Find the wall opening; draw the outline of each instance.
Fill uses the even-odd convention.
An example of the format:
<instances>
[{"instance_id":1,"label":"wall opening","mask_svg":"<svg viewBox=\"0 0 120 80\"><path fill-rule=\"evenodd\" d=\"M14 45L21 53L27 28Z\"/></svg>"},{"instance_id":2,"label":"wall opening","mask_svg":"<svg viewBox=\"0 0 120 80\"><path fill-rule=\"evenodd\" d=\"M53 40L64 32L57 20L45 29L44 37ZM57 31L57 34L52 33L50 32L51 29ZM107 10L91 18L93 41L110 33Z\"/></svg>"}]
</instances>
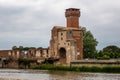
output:
<instances>
[{"instance_id":1,"label":"wall opening","mask_svg":"<svg viewBox=\"0 0 120 80\"><path fill-rule=\"evenodd\" d=\"M60 60L61 65L62 64L66 64L66 49L64 48L60 48L59 52Z\"/></svg>"}]
</instances>

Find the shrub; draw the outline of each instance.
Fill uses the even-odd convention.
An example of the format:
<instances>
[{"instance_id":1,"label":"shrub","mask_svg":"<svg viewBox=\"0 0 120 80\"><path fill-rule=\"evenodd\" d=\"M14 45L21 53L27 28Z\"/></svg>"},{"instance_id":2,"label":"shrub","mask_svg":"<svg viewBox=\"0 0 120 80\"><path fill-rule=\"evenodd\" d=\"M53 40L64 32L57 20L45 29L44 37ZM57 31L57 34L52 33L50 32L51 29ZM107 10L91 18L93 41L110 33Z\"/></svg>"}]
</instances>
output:
<instances>
[{"instance_id":1,"label":"shrub","mask_svg":"<svg viewBox=\"0 0 120 80\"><path fill-rule=\"evenodd\" d=\"M69 71L75 71L88 72L105 72L116 73L120 73L120 66L103 66L105 67L97 66L90 66L92 67L86 66L81 66L77 67L73 66L72 67L68 66L60 66L46 65L42 65L40 66L36 66L32 67L32 69L36 69L45 70L56 70Z\"/></svg>"},{"instance_id":2,"label":"shrub","mask_svg":"<svg viewBox=\"0 0 120 80\"><path fill-rule=\"evenodd\" d=\"M30 60L22 58L19 58L18 61L19 68L23 68L23 65L25 69L27 66L30 67ZM22 66L21 67L21 65L22 65Z\"/></svg>"}]
</instances>

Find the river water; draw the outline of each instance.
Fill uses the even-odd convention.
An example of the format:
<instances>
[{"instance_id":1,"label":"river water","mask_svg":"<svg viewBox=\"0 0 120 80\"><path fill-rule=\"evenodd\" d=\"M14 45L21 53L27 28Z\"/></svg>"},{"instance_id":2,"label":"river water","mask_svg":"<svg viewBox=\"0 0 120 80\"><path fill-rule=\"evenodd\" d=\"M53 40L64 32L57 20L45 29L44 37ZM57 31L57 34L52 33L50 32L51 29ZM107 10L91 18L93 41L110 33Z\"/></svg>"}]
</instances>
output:
<instances>
[{"instance_id":1,"label":"river water","mask_svg":"<svg viewBox=\"0 0 120 80\"><path fill-rule=\"evenodd\" d=\"M0 80L120 80L120 74L103 73L89 73L77 72L73 72L67 71L69 72L65 71L55 71L39 70L25 70L9 69L0 69Z\"/></svg>"}]
</instances>

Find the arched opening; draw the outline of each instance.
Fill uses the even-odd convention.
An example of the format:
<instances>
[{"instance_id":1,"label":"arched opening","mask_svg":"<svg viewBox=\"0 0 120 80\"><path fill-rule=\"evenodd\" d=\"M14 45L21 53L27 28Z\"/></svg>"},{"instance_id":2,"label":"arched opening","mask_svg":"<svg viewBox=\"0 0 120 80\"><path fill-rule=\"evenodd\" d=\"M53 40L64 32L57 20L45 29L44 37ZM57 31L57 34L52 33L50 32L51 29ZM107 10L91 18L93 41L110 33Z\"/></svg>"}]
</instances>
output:
<instances>
[{"instance_id":1,"label":"arched opening","mask_svg":"<svg viewBox=\"0 0 120 80\"><path fill-rule=\"evenodd\" d=\"M59 53L60 58L60 62L61 64L65 64L66 62L66 52L65 48L60 48Z\"/></svg>"}]
</instances>

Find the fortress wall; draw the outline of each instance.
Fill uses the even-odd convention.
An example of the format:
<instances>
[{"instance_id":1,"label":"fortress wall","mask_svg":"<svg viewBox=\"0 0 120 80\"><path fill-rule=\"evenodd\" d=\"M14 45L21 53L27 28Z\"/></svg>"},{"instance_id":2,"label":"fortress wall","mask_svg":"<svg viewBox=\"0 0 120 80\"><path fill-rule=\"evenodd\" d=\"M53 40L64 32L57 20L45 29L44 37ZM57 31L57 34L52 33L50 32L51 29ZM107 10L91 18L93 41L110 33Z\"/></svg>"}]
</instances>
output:
<instances>
[{"instance_id":1,"label":"fortress wall","mask_svg":"<svg viewBox=\"0 0 120 80\"><path fill-rule=\"evenodd\" d=\"M120 66L120 59L115 59L113 60L80 60L72 61L70 64L70 66Z\"/></svg>"}]
</instances>

